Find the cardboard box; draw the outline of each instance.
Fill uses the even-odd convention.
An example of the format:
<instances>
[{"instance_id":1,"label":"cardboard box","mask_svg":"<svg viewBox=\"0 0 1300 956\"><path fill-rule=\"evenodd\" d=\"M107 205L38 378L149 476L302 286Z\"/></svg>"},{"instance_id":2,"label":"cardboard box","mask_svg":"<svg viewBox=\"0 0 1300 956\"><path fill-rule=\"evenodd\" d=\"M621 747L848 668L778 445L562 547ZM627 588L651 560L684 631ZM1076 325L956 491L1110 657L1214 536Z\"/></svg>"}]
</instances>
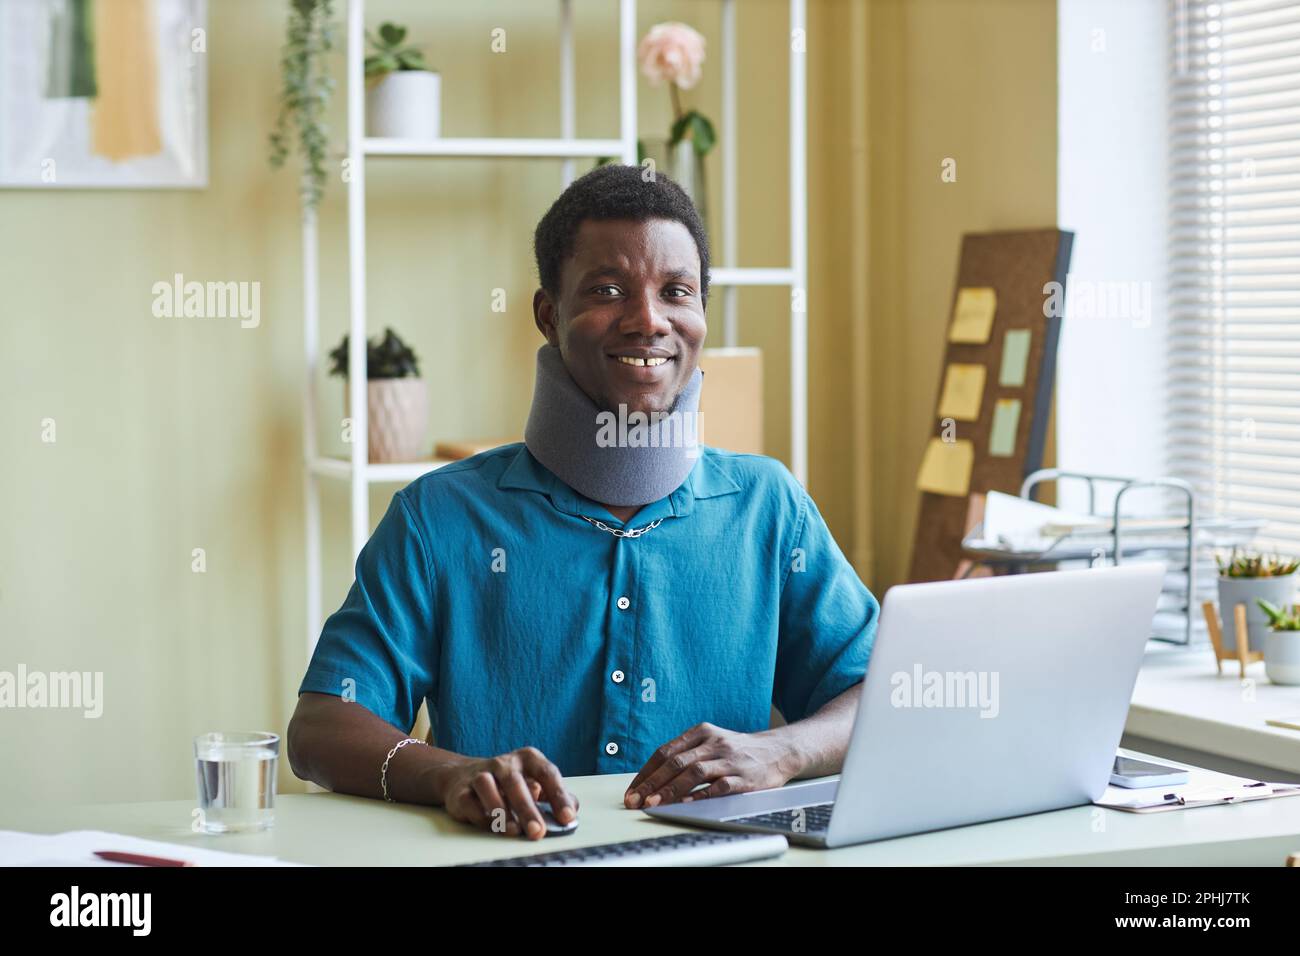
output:
<instances>
[{"instance_id":1,"label":"cardboard box","mask_svg":"<svg viewBox=\"0 0 1300 956\"><path fill-rule=\"evenodd\" d=\"M704 374L700 407L700 429L703 445L744 453L763 454L763 391L761 350L753 347L704 349L701 355L700 366Z\"/></svg>"}]
</instances>

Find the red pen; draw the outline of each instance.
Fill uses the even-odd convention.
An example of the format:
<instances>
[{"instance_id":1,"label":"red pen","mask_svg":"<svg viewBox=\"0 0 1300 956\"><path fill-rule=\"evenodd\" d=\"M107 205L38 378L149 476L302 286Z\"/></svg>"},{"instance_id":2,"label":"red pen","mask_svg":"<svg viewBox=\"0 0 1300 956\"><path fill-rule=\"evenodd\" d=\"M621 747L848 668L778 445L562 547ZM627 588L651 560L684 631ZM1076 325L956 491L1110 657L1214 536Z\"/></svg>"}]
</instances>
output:
<instances>
[{"instance_id":1,"label":"red pen","mask_svg":"<svg viewBox=\"0 0 1300 956\"><path fill-rule=\"evenodd\" d=\"M143 866L168 867L191 867L197 865L191 862L172 859L118 851L94 851L94 855L107 861L125 863Z\"/></svg>"}]
</instances>

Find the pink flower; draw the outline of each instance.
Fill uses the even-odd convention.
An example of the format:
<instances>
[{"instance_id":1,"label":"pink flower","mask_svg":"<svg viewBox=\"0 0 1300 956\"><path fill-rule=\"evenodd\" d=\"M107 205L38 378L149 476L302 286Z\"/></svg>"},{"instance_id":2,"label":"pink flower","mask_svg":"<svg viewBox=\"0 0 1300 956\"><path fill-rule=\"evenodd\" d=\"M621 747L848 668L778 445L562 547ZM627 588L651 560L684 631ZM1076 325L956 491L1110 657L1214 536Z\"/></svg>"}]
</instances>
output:
<instances>
[{"instance_id":1,"label":"pink flower","mask_svg":"<svg viewBox=\"0 0 1300 956\"><path fill-rule=\"evenodd\" d=\"M705 54L705 39L698 31L681 22L665 22L652 27L639 44L637 54L642 73L656 86L666 80L683 89L690 89L700 80Z\"/></svg>"}]
</instances>

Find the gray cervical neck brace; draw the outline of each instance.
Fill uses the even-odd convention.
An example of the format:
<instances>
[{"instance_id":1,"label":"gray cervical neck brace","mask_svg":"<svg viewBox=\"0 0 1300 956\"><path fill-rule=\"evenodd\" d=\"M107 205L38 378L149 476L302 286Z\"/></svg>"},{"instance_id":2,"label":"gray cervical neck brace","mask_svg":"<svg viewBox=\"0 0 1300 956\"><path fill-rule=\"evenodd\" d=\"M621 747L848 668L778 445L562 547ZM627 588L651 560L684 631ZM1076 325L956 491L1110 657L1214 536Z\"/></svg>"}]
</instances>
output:
<instances>
[{"instance_id":1,"label":"gray cervical neck brace","mask_svg":"<svg viewBox=\"0 0 1300 956\"><path fill-rule=\"evenodd\" d=\"M652 421L640 413L629 413L626 408L603 411L580 388L566 369L559 348L546 344L538 350L534 397L525 431L525 444L531 454L544 466L573 489L597 503L616 506L640 506L662 499L682 485L699 455L698 407L703 375L698 367L668 413Z\"/></svg>"}]
</instances>

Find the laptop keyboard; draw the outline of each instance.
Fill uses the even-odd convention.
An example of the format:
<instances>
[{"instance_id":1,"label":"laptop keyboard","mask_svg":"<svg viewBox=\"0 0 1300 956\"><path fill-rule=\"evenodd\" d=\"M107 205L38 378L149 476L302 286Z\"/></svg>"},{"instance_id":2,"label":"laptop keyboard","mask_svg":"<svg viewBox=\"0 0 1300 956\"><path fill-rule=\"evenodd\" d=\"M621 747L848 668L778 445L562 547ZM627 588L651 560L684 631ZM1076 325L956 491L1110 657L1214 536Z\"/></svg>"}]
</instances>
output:
<instances>
[{"instance_id":1,"label":"laptop keyboard","mask_svg":"<svg viewBox=\"0 0 1300 956\"><path fill-rule=\"evenodd\" d=\"M792 833L798 832L807 833L825 832L828 828L834 803L828 802L804 807L735 818L728 818L727 822L761 826Z\"/></svg>"}]
</instances>

